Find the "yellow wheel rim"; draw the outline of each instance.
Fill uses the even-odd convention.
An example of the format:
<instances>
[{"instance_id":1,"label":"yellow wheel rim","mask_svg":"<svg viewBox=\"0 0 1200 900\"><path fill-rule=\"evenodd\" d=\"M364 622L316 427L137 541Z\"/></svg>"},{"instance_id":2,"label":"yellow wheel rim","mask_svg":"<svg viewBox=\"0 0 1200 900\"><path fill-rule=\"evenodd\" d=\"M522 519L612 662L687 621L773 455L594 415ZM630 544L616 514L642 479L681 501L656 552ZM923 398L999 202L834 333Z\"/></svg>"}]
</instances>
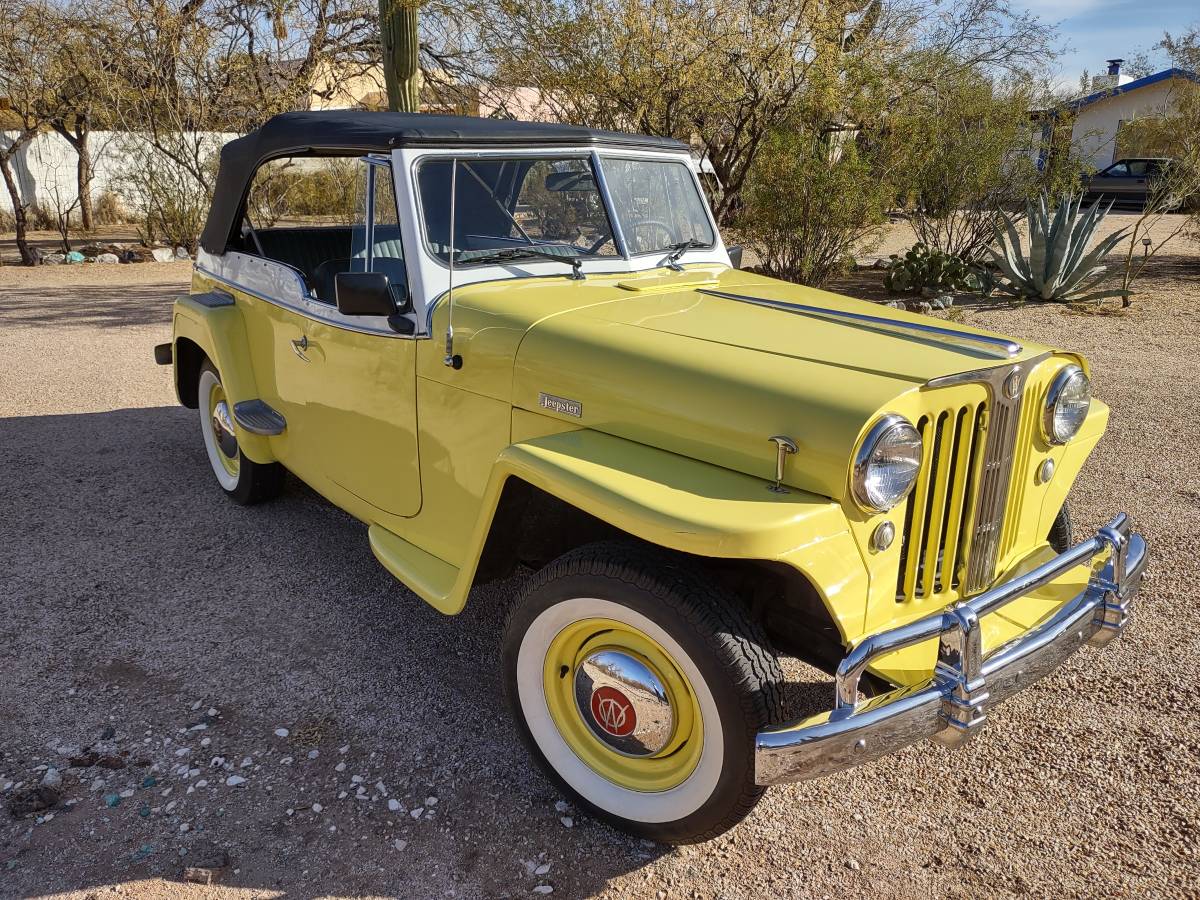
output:
<instances>
[{"instance_id":1,"label":"yellow wheel rim","mask_svg":"<svg viewBox=\"0 0 1200 900\"><path fill-rule=\"evenodd\" d=\"M223 468L232 476L238 476L240 455L235 438L230 431L228 441L222 439L223 428L219 421L219 413L232 429L227 398L220 382L215 382L210 392L208 403L209 420L213 433L213 439L216 446L216 456ZM231 440L232 455L227 452Z\"/></svg>"},{"instance_id":2,"label":"yellow wheel rim","mask_svg":"<svg viewBox=\"0 0 1200 900\"><path fill-rule=\"evenodd\" d=\"M641 792L660 792L678 786L695 770L703 750L703 723L699 704L689 680L663 647L643 632L627 624L609 618L588 618L568 625L555 636L547 651L543 668L543 689L551 719L572 751L595 772L618 786ZM618 651L645 666L663 686L673 715L670 734L662 748L650 755L635 757L619 752L597 736L585 719L576 697L576 673L585 660L605 650Z\"/></svg>"}]
</instances>

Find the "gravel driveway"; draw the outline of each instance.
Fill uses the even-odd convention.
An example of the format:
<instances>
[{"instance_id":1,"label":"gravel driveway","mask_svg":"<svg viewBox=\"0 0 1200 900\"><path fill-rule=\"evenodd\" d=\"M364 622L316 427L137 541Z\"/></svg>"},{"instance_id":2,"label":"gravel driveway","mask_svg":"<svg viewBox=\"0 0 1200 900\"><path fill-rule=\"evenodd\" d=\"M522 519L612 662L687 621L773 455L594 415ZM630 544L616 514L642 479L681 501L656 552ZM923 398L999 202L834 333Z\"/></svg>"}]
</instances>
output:
<instances>
[{"instance_id":1,"label":"gravel driveway","mask_svg":"<svg viewBox=\"0 0 1200 900\"><path fill-rule=\"evenodd\" d=\"M43 778L59 784L64 805L41 815L0 819L0 896L238 896L395 895L410 897L606 896L651 897L1090 895L1195 896L1200 882L1200 738L1197 727L1200 494L1200 286L1195 257L1166 257L1129 317L1078 315L1056 307L967 311L968 321L1085 352L1093 362L1096 392L1114 407L1113 424L1071 498L1078 528L1095 526L1115 510L1127 508L1149 539L1155 557L1127 636L1104 650L1085 649L1066 667L997 710L983 736L959 752L926 745L822 781L772 790L745 824L707 845L673 850L626 837L570 808L529 762L504 709L497 669L501 617L521 578L477 590L460 618L442 618L387 575L370 554L364 528L292 479L279 502L246 510L226 501L212 479L192 412L175 406L168 370L152 364L151 346L169 338L169 301L189 277L185 264L0 271L0 661L0 787L4 803ZM208 888L181 882L187 866L219 870L219 883ZM798 686L812 674L792 665Z\"/></svg>"}]
</instances>

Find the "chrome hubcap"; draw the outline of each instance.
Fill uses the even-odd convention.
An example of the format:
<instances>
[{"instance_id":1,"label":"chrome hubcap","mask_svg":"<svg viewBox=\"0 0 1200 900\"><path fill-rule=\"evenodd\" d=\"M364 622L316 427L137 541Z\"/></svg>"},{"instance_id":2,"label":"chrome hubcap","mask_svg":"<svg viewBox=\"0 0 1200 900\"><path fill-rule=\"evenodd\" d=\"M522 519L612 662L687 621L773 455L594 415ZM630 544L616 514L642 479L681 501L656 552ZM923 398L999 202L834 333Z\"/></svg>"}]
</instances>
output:
<instances>
[{"instance_id":1,"label":"chrome hubcap","mask_svg":"<svg viewBox=\"0 0 1200 900\"><path fill-rule=\"evenodd\" d=\"M669 743L674 726L674 714L664 685L651 669L632 655L614 650L601 650L589 656L577 667L574 682L575 698L579 713L595 736L619 754L637 757L650 756L662 750Z\"/></svg>"},{"instance_id":2,"label":"chrome hubcap","mask_svg":"<svg viewBox=\"0 0 1200 900\"><path fill-rule=\"evenodd\" d=\"M213 430L217 445L221 452L229 459L236 459L238 454L238 445L233 423L226 401L220 400L215 405L212 416Z\"/></svg>"}]
</instances>

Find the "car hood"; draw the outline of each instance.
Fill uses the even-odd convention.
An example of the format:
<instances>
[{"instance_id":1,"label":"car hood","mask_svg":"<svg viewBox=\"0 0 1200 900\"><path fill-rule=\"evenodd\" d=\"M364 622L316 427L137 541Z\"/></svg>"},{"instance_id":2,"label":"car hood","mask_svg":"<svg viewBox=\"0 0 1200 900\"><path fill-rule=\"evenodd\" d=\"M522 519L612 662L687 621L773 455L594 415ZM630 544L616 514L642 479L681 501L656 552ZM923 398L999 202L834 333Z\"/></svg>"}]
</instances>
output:
<instances>
[{"instance_id":1,"label":"car hood","mask_svg":"<svg viewBox=\"0 0 1200 900\"><path fill-rule=\"evenodd\" d=\"M666 276L630 278L615 285L612 297L547 316L531 326L519 345L514 372L514 405L561 417L595 429L764 478L774 477L776 450L772 435L789 435L799 447L796 461L788 464L789 485L839 499L846 493L848 464L858 440L870 423L903 395L938 377L1000 365L1043 351L1027 345L1012 361L994 353L915 336L902 336L873 326L763 307L705 293L710 290L909 322L940 325L975 335L983 332L735 270L707 273L690 270L676 279Z\"/></svg>"}]
</instances>

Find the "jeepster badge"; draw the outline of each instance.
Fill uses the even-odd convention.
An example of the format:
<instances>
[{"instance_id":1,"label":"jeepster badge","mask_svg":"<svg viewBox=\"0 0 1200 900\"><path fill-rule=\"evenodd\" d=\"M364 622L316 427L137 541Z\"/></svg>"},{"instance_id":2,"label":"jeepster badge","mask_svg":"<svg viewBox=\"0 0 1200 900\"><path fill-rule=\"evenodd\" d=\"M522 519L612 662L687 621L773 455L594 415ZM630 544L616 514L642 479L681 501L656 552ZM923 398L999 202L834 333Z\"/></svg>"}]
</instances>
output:
<instances>
[{"instance_id":1,"label":"jeepster badge","mask_svg":"<svg viewBox=\"0 0 1200 900\"><path fill-rule=\"evenodd\" d=\"M544 408L557 413L578 418L582 416L582 406L580 402L541 392L539 392L539 405Z\"/></svg>"}]
</instances>

